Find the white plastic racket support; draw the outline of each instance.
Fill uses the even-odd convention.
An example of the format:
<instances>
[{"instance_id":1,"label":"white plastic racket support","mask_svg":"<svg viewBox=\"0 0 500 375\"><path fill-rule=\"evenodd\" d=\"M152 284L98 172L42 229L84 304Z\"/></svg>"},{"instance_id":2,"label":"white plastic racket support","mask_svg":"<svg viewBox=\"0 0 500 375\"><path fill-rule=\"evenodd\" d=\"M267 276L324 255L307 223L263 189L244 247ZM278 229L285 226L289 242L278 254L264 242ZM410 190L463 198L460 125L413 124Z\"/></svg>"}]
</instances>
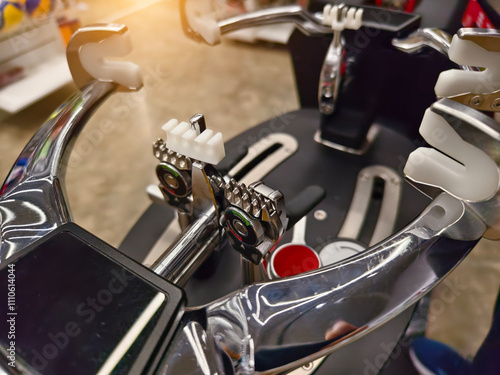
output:
<instances>
[{"instance_id":1,"label":"white plastic racket support","mask_svg":"<svg viewBox=\"0 0 500 375\"><path fill-rule=\"evenodd\" d=\"M171 150L200 161L216 165L224 158L225 154L224 144L222 134L219 132L215 134L212 130L206 129L198 135L197 130L192 128L187 122L183 122L179 123L177 119L172 119L161 128L167 132L166 141L166 146Z\"/></svg>"},{"instance_id":2,"label":"white plastic racket support","mask_svg":"<svg viewBox=\"0 0 500 375\"><path fill-rule=\"evenodd\" d=\"M198 34L203 38L205 42L211 45L215 45L221 43L221 31L219 26L218 26L216 13L210 1L202 0L190 0L185 2L185 12L188 24L192 31Z\"/></svg>"},{"instance_id":3,"label":"white plastic racket support","mask_svg":"<svg viewBox=\"0 0 500 375\"><path fill-rule=\"evenodd\" d=\"M484 151L463 140L446 119L429 108L425 113L420 128L420 134L433 148L419 148L410 155L404 170L409 179L422 184L439 188L460 199L471 202L480 202L492 198L499 189L500 177L497 165ZM492 110L496 91L500 88L500 34L496 31L469 29L462 29L454 36L449 52L450 59L459 64L487 68L482 71L449 70L441 73L435 87L437 97L445 97L476 109ZM489 105L484 106L486 99Z\"/></svg>"},{"instance_id":4,"label":"white plastic racket support","mask_svg":"<svg viewBox=\"0 0 500 375\"><path fill-rule=\"evenodd\" d=\"M456 69L449 70L441 73L435 87L435 92L438 98L446 97L479 110L494 111L500 111L500 34L497 30L479 29L460 29L453 38L449 51L449 58L457 64L485 68L480 71L468 71Z\"/></svg>"},{"instance_id":5,"label":"white plastic racket support","mask_svg":"<svg viewBox=\"0 0 500 375\"><path fill-rule=\"evenodd\" d=\"M134 91L140 89L143 85L143 78L139 66L131 62L117 61L108 61L106 57L121 57L130 53L133 49L129 32L125 25L109 24L102 25L98 24L86 27L80 32L74 34L67 47L67 54L70 71L77 86L82 88L91 82L96 80L116 83L121 90L130 90Z\"/></svg>"},{"instance_id":6,"label":"white plastic racket support","mask_svg":"<svg viewBox=\"0 0 500 375\"><path fill-rule=\"evenodd\" d=\"M439 188L462 200L473 202L483 201L491 198L498 190L500 181L499 172L496 164L486 153L462 139L453 128L442 116L427 109L420 127L420 132L424 139L436 149L421 147L410 154L404 171L408 178L416 182Z\"/></svg>"}]
</instances>

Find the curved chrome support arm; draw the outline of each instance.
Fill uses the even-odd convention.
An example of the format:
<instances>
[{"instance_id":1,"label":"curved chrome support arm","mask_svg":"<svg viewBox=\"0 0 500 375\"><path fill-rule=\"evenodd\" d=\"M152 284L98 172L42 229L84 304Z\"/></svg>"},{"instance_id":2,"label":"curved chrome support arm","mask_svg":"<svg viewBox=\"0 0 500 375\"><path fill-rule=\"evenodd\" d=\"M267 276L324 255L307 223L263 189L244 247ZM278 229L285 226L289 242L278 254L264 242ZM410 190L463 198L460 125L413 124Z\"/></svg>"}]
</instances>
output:
<instances>
[{"instance_id":1,"label":"curved chrome support arm","mask_svg":"<svg viewBox=\"0 0 500 375\"><path fill-rule=\"evenodd\" d=\"M201 0L197 2L193 0L182 0L180 6L182 23L185 34L193 40L210 44L216 44L220 42L220 35L230 32L246 28L279 23L292 23L305 34L309 36L320 35L327 35L332 34L331 28L322 24L322 13L312 14L300 6L296 5L285 6L263 9L220 20L211 3Z\"/></svg>"},{"instance_id":2,"label":"curved chrome support arm","mask_svg":"<svg viewBox=\"0 0 500 375\"><path fill-rule=\"evenodd\" d=\"M169 373L196 374L203 363L209 373L220 372L223 360L215 361L214 357L224 357L232 363L237 374L263 373L280 373L294 368L325 355L371 331L403 311L429 291L459 263L472 248L485 230L485 226L471 214L462 202L443 193L412 223L400 232L362 254L335 265L295 277L251 285L207 306L188 312L167 356ZM346 322L354 327L348 334L336 337L332 334L332 327L338 322Z\"/></svg>"},{"instance_id":3,"label":"curved chrome support arm","mask_svg":"<svg viewBox=\"0 0 500 375\"><path fill-rule=\"evenodd\" d=\"M295 5L279 7L260 10L229 18L218 22L222 34L233 31L245 28L265 25L279 23L292 23L301 31L306 35L311 36L317 35L332 34L332 28L322 24L322 14L319 13L315 14L310 13L300 6Z\"/></svg>"},{"instance_id":4,"label":"curved chrome support arm","mask_svg":"<svg viewBox=\"0 0 500 375\"><path fill-rule=\"evenodd\" d=\"M76 94L60 107L38 131L25 148L19 157L2 187L0 198L0 263L6 259L62 224L71 221L70 213L64 196L63 185L68 153L66 152L71 142L81 130L86 123L89 116L110 93L117 87L113 83L95 82L83 89L81 93Z\"/></svg>"},{"instance_id":5,"label":"curved chrome support arm","mask_svg":"<svg viewBox=\"0 0 500 375\"><path fill-rule=\"evenodd\" d=\"M435 28L422 28L424 29L419 29L403 39L398 39L396 38L392 40L392 45L399 50L406 53L411 54L419 52L422 48L427 47L431 48L448 57L448 54L452 39L451 35L442 30ZM467 71L479 71L479 68L475 67L460 65L460 68Z\"/></svg>"},{"instance_id":6,"label":"curved chrome support arm","mask_svg":"<svg viewBox=\"0 0 500 375\"><path fill-rule=\"evenodd\" d=\"M226 11L222 5L210 0L181 0L180 9L183 30L188 37L196 41L212 45L220 43L220 36L228 32L246 28L278 23L292 23L307 36L332 35L332 28L324 24L324 17L322 12L312 13L298 5L291 5L274 7L253 11L224 19ZM402 29L418 20L421 16L406 13L369 6L362 6L368 17L362 21L361 25L394 32ZM392 18L391 13L397 16ZM397 23L395 19L400 19Z\"/></svg>"},{"instance_id":7,"label":"curved chrome support arm","mask_svg":"<svg viewBox=\"0 0 500 375\"><path fill-rule=\"evenodd\" d=\"M416 302L457 266L484 234L492 239L500 239L499 209L500 205L500 191L498 187L496 193L485 201L469 201L455 197L448 193L439 193L423 213L403 230L361 254L334 265L298 276L267 283L253 284L209 305L194 309L187 313L168 354L166 360L172 373L196 374L193 363L216 366L230 361L237 374L264 373L281 373L321 357L377 328ZM498 167L500 163L498 148L500 140L500 126L491 118L462 104L443 98L431 106L430 110L441 116L465 142L482 150ZM452 133L438 133L438 146L445 150L446 140ZM341 335L335 334L337 324L349 327ZM222 370L218 367L212 367L211 374ZM426 168L425 164L421 159L418 168ZM210 358L219 356L219 363ZM430 185L435 189L441 185ZM200 349L202 342L207 345ZM195 331L199 336L193 337Z\"/></svg>"},{"instance_id":8,"label":"curved chrome support arm","mask_svg":"<svg viewBox=\"0 0 500 375\"><path fill-rule=\"evenodd\" d=\"M64 196L64 175L71 145L86 123L89 117L108 95L117 89L135 90L141 87L124 87L105 77L96 78L86 71L80 60L81 49L86 44L91 43L98 44L111 37L122 37L128 29L123 25L95 25L80 29L75 33L68 45L67 54L69 67L81 91L70 98L44 123L21 153L0 190L0 263L59 226L71 220L70 212ZM103 61L102 56L106 53L105 49L109 47L109 43L91 53L86 53L87 62L91 62L94 70L100 70L103 75L110 72L126 77L138 68L129 64ZM121 55L130 49L127 39L115 39L118 43L113 44L121 47L109 52ZM133 78L140 84L141 78L137 73Z\"/></svg>"}]
</instances>

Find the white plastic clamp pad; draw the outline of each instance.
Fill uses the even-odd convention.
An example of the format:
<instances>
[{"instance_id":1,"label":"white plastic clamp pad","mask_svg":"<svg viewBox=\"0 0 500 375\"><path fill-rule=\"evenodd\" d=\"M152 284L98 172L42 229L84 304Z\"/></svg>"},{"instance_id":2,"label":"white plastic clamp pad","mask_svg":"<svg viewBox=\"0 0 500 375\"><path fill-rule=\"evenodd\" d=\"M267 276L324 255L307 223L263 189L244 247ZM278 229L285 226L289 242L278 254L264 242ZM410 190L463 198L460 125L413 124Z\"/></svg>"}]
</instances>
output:
<instances>
[{"instance_id":1,"label":"white plastic clamp pad","mask_svg":"<svg viewBox=\"0 0 500 375\"><path fill-rule=\"evenodd\" d=\"M93 77L104 81L111 81L129 88L140 88L143 84L143 78L139 66L131 62L111 61L107 61L105 57L120 57L129 54L133 49L129 32L119 35L114 35L98 43L87 43L82 46L79 54L82 67Z\"/></svg>"},{"instance_id":2,"label":"white plastic clamp pad","mask_svg":"<svg viewBox=\"0 0 500 375\"><path fill-rule=\"evenodd\" d=\"M190 125L186 122L179 123L177 119L172 119L161 128L167 132L166 145L170 150L177 152L193 159L212 164L218 164L224 158L225 154L224 144L222 134L219 132L214 135L213 131L209 129L204 130L199 136L194 128L193 130Z\"/></svg>"},{"instance_id":3,"label":"white plastic clamp pad","mask_svg":"<svg viewBox=\"0 0 500 375\"><path fill-rule=\"evenodd\" d=\"M186 18L189 25L192 30L202 36L202 37L208 44L213 45L219 44L221 41L221 31L217 23L217 18L215 10L213 8L210 0L186 0L185 7Z\"/></svg>"},{"instance_id":4,"label":"white plastic clamp pad","mask_svg":"<svg viewBox=\"0 0 500 375\"><path fill-rule=\"evenodd\" d=\"M439 77L435 86L435 92L438 97L448 97L466 93L474 93L481 94L494 92L500 89L500 52L489 51L470 40L463 40L456 35L453 37L449 52L449 58L456 63L462 65L466 65L485 68L485 70L480 72L474 71L467 71L455 69L442 72Z\"/></svg>"},{"instance_id":5,"label":"white plastic clamp pad","mask_svg":"<svg viewBox=\"0 0 500 375\"><path fill-rule=\"evenodd\" d=\"M346 12L343 8L341 8L337 5L326 4L323 10L323 24L332 27L332 30L341 31L345 29L349 29L356 30L360 28L362 24L363 9L354 7L350 7ZM345 17L343 16L345 13Z\"/></svg>"},{"instance_id":6,"label":"white plastic clamp pad","mask_svg":"<svg viewBox=\"0 0 500 375\"><path fill-rule=\"evenodd\" d=\"M500 179L498 168L494 161L480 149L464 141L444 118L430 109L427 109L421 124L420 133L427 142L437 149L427 148L419 148L410 154L403 172L412 180L427 185L438 187L456 197L466 201L477 202L489 199L496 193L499 187Z\"/></svg>"}]
</instances>

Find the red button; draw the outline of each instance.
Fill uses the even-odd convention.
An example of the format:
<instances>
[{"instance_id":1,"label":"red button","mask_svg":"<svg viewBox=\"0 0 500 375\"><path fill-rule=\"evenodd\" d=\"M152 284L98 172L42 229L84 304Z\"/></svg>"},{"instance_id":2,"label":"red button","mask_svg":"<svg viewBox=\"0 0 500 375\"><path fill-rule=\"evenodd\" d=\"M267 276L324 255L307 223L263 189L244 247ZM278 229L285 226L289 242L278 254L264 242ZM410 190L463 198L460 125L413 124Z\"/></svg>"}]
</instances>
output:
<instances>
[{"instance_id":1,"label":"red button","mask_svg":"<svg viewBox=\"0 0 500 375\"><path fill-rule=\"evenodd\" d=\"M305 245L295 244L288 244L290 245L285 245L277 249L273 254L271 260L274 271L278 277L286 277L300 274L309 271L317 269L320 267L319 257L315 251Z\"/></svg>"}]
</instances>

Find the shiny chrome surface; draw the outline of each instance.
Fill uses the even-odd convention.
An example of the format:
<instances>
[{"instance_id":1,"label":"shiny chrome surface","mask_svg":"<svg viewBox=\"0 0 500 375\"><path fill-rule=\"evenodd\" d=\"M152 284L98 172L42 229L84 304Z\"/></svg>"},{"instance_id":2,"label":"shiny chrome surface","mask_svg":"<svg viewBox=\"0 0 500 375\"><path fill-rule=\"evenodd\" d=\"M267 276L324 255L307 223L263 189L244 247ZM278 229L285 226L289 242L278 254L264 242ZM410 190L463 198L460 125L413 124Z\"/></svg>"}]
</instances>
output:
<instances>
[{"instance_id":1,"label":"shiny chrome surface","mask_svg":"<svg viewBox=\"0 0 500 375\"><path fill-rule=\"evenodd\" d=\"M0 198L0 263L59 226L71 220L70 212L64 196L64 175L71 143L86 123L89 116L116 87L115 84L96 81L82 89L81 93L76 94L60 107L37 132L22 152L2 187Z\"/></svg>"},{"instance_id":2,"label":"shiny chrome surface","mask_svg":"<svg viewBox=\"0 0 500 375\"><path fill-rule=\"evenodd\" d=\"M315 14L310 13L300 6L296 5L264 9L240 15L222 20L217 22L222 34L233 31L245 28L271 24L280 23L292 23L306 35L311 36L317 35L332 34L331 28L322 24L322 14L319 13Z\"/></svg>"},{"instance_id":3,"label":"shiny chrome surface","mask_svg":"<svg viewBox=\"0 0 500 375\"><path fill-rule=\"evenodd\" d=\"M457 36L461 39L465 40L469 40L489 51L496 52L500 52L499 45L500 38L500 34L498 30L492 29L470 28L462 28L457 32Z\"/></svg>"},{"instance_id":4,"label":"shiny chrome surface","mask_svg":"<svg viewBox=\"0 0 500 375\"><path fill-rule=\"evenodd\" d=\"M319 129L314 136L314 140L318 143L322 144L327 147L332 148L344 152L356 155L362 155L366 153L371 145L375 139L379 131L378 127L374 124L376 126L371 126L366 137L366 139L360 149L356 149L352 148L326 140L321 137L321 132Z\"/></svg>"},{"instance_id":5,"label":"shiny chrome surface","mask_svg":"<svg viewBox=\"0 0 500 375\"><path fill-rule=\"evenodd\" d=\"M299 145L297 139L290 135L285 133L273 133L253 144L248 149L247 155L229 171L228 176L233 177L236 175L261 154L273 145L280 145L282 146L268 156L258 164L249 172L242 177L238 182L248 185L254 182L259 181L265 177L269 173L295 153L298 149ZM271 130L274 130L273 125L271 125Z\"/></svg>"},{"instance_id":6,"label":"shiny chrome surface","mask_svg":"<svg viewBox=\"0 0 500 375\"><path fill-rule=\"evenodd\" d=\"M403 39L392 39L392 45L401 51L408 53L416 53L426 46L434 49L447 57L452 38L451 35L442 30L435 28L422 28L424 29L419 29Z\"/></svg>"},{"instance_id":7,"label":"shiny chrome surface","mask_svg":"<svg viewBox=\"0 0 500 375\"><path fill-rule=\"evenodd\" d=\"M190 310L183 318L183 327L195 324L204 328L197 339L187 335L187 330L179 330L166 357L169 373L200 374L228 372L228 366L222 367L223 359L231 362L235 374L261 373L266 374L285 372L320 358L376 329L415 303L455 268L485 233L491 238L500 238L499 193L487 201L470 203L458 199L446 193L440 193L420 216L399 232L360 254L324 268L294 277L250 285L206 306ZM498 147L500 139L500 126L492 119L462 104L444 98L430 108L446 118L464 140L482 149L500 166ZM335 337L331 334L336 323L352 328ZM206 364L202 372L196 364ZM214 361L213 357L219 357L221 361Z\"/></svg>"},{"instance_id":8,"label":"shiny chrome surface","mask_svg":"<svg viewBox=\"0 0 500 375\"><path fill-rule=\"evenodd\" d=\"M64 195L64 176L72 143L85 125L89 117L110 93L116 90L135 90L139 88L125 87L108 81L104 82L93 77L84 69L80 61L79 52L84 44L98 42L114 35L122 35L128 29L122 25L93 25L78 30L68 44L67 51L68 64L73 75L77 75L76 82L81 91L73 96L57 109L41 127L23 150L0 190L0 263L59 226L72 220Z\"/></svg>"},{"instance_id":9,"label":"shiny chrome surface","mask_svg":"<svg viewBox=\"0 0 500 375\"><path fill-rule=\"evenodd\" d=\"M179 330L167 355L168 372L174 374L206 374L224 371L213 361L213 356L222 356L231 361L236 373L240 374L263 373L267 374L287 371L325 355L355 340L386 322L407 308L429 291L463 259L481 236L485 228L462 202L446 194L442 194L413 222L400 232L362 254L325 268L298 276L267 283L255 283L209 305L185 313L183 324L184 328L196 322L206 327L194 341L185 330ZM334 324L341 321L353 325L355 329L344 337L325 337ZM212 366L203 371L195 364L212 362ZM206 348L214 348L204 352L194 343L203 343Z\"/></svg>"},{"instance_id":10,"label":"shiny chrome surface","mask_svg":"<svg viewBox=\"0 0 500 375\"><path fill-rule=\"evenodd\" d=\"M228 173L229 176L234 176L240 172L244 168L267 149L275 144L280 144L281 147L269 155L239 180L240 183L249 184L263 179L266 175L283 162L294 154L298 149L299 145L297 139L290 135L285 133L273 133L255 143L249 148L246 156L235 166ZM255 282L267 279L266 274L260 265L258 266L242 258L241 264L245 286Z\"/></svg>"},{"instance_id":11,"label":"shiny chrome surface","mask_svg":"<svg viewBox=\"0 0 500 375\"><path fill-rule=\"evenodd\" d=\"M421 215L401 231L361 254L325 268L301 275L272 282L249 285L209 305L193 309L186 313L166 355L168 373L175 374L250 373L273 373L291 370L321 357L357 339L393 318L428 292L463 259L486 231L496 235L499 231L498 209L500 205L498 195L486 202L467 204L445 193L437 196ZM111 83L92 82L60 108L29 142L2 188L0 199L1 261L15 253L58 226L70 220L69 210L65 202L62 186L65 162L70 143L85 124L89 115L117 86ZM180 283L184 281L183 269L199 261L195 254L203 254L218 235L215 205L210 207L182 235L154 268L156 272ZM482 115L457 103L451 104L442 101L432 109L445 112L466 123L458 128L465 140L474 144L482 143L498 165L498 128ZM332 338L331 329L337 322L346 322L354 328L346 334Z\"/></svg>"},{"instance_id":12,"label":"shiny chrome surface","mask_svg":"<svg viewBox=\"0 0 500 375\"><path fill-rule=\"evenodd\" d=\"M452 39L450 35L441 30L433 28L427 28L418 30L405 39L393 39L391 44L401 51L411 54L419 51L424 47L429 47L434 49L447 57ZM500 112L500 90L495 90L493 81L486 85L486 90L479 90L476 92L465 92L448 98L466 105L478 110ZM498 45L500 38L499 30L471 28L462 28L457 33L456 37L461 39L470 41L489 51L496 52L500 52ZM458 65L462 70L480 72L482 68L463 65Z\"/></svg>"},{"instance_id":13,"label":"shiny chrome surface","mask_svg":"<svg viewBox=\"0 0 500 375\"><path fill-rule=\"evenodd\" d=\"M203 261L209 256L211 252L220 242L220 233L215 206L211 206L202 214L177 237L169 248L164 253L150 268L159 275L177 285L182 286Z\"/></svg>"},{"instance_id":14,"label":"shiny chrome surface","mask_svg":"<svg viewBox=\"0 0 500 375\"><path fill-rule=\"evenodd\" d=\"M356 185L352 201L343 224L339 231L338 236L340 238L358 239L367 215L370 202L372 198L376 177L384 180L384 191L379 214L376 225L369 244L371 246L388 237L393 233L398 211L401 192L401 187L403 182L400 176L391 168L381 165L375 165L364 168L358 173L358 181Z\"/></svg>"},{"instance_id":15,"label":"shiny chrome surface","mask_svg":"<svg viewBox=\"0 0 500 375\"><path fill-rule=\"evenodd\" d=\"M410 54L417 53L425 47L429 47L446 56L448 56L449 49L451 44L452 37L444 31L436 28L422 28L424 29L419 29L404 39L392 39L392 45L401 51ZM479 71L479 69L475 67L465 66L460 66L461 69L469 71Z\"/></svg>"},{"instance_id":16,"label":"shiny chrome surface","mask_svg":"<svg viewBox=\"0 0 500 375\"><path fill-rule=\"evenodd\" d=\"M500 151L499 147L500 137L500 125L492 118L482 113L467 106L448 99L443 99L431 105L431 110L446 118L450 124L463 140L477 147L483 151L498 165L500 165ZM488 228L485 234L486 238L494 240L500 240L500 188L495 195L489 200L481 202L466 202L472 211L486 224Z\"/></svg>"},{"instance_id":17,"label":"shiny chrome surface","mask_svg":"<svg viewBox=\"0 0 500 375\"><path fill-rule=\"evenodd\" d=\"M332 114L334 111L340 88L341 78L341 71L342 61L345 44L340 31L334 32L332 41L327 51L320 75L320 80L318 94L318 100L320 112L324 114Z\"/></svg>"},{"instance_id":18,"label":"shiny chrome surface","mask_svg":"<svg viewBox=\"0 0 500 375\"><path fill-rule=\"evenodd\" d=\"M205 3L201 0L197 2L193 0L181 0L181 18L184 31L187 36L196 41L201 42L206 42L202 36L193 30L189 24L186 12L186 7L188 2L192 2L194 7L198 8L199 13L198 16L211 18L218 26L222 34L237 30L246 28L279 23L292 23L303 33L308 36L312 36L331 35L333 31L330 26L323 25L323 16L322 12L312 13L298 5L291 5L268 8L247 13L224 19L215 19L218 13L223 13L216 11L211 3ZM376 17L372 19L363 20L362 26L378 28L383 30L396 31L402 29L420 17L416 15L412 17L408 17L406 21L395 26L389 23L385 23ZM363 8L379 14L381 9L377 7L364 6ZM402 13L395 11L389 11L396 13Z\"/></svg>"}]
</instances>

